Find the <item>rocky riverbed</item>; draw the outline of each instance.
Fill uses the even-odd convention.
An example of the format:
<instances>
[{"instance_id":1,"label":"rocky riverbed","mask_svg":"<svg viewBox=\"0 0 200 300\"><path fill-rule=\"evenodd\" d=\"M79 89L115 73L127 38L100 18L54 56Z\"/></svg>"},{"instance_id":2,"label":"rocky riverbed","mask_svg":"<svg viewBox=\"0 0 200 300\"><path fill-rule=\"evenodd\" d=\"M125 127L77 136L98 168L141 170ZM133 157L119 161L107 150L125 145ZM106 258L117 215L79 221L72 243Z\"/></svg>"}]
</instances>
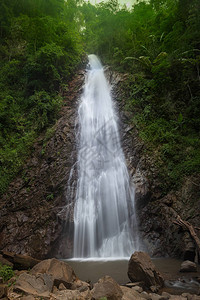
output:
<instances>
[{"instance_id":1,"label":"rocky riverbed","mask_svg":"<svg viewBox=\"0 0 200 300\"><path fill-rule=\"evenodd\" d=\"M131 282L120 285L110 276L103 276L95 283L83 281L78 278L70 264L56 259L55 258L39 261L29 256L18 255L13 253L2 252L0 259L1 264L7 264L16 268L14 275L6 282L2 283L3 278L0 278L0 299L9 300L19 299L26 300L42 299L57 300L81 300L86 299L91 300L99 299L104 300L108 299L113 300L140 300L147 299L152 300L200 300L200 272L195 273L196 279L193 278L193 284L195 280L199 289L195 292L188 289L184 291L180 289L170 291L169 287L165 283L165 275L158 271L148 255L143 252L135 252L131 257L129 261L127 273ZM187 274L189 274L188 266L192 269L191 263L185 263L184 267L187 269ZM182 280L182 286L188 282ZM173 291L178 291L178 293L173 294ZM194 271L194 269L189 270Z\"/></svg>"}]
</instances>

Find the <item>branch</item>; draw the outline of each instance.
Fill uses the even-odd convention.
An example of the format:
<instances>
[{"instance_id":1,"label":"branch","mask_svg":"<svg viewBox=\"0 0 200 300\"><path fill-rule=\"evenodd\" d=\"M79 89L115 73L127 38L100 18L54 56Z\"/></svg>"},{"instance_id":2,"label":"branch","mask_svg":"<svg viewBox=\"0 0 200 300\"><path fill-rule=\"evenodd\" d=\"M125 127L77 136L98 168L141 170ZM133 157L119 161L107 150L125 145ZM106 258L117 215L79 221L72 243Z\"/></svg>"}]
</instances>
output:
<instances>
[{"instance_id":1,"label":"branch","mask_svg":"<svg viewBox=\"0 0 200 300\"><path fill-rule=\"evenodd\" d=\"M194 225L192 225L188 222L187 221L183 221L179 215L178 214L177 220L173 221L173 223L182 227L186 228L189 232L191 236L195 242L195 244L196 244L199 255L200 255L200 240L197 235L193 226ZM200 229L198 228L197 228L198 230Z\"/></svg>"}]
</instances>

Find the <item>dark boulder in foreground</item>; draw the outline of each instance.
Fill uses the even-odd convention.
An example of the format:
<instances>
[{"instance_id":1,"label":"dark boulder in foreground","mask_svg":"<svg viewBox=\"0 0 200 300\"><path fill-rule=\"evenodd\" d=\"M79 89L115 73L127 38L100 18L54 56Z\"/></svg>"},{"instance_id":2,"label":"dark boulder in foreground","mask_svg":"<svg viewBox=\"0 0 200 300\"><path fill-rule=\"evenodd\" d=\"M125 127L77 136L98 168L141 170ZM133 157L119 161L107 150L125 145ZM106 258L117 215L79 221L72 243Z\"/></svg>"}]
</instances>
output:
<instances>
[{"instance_id":1,"label":"dark boulder in foreground","mask_svg":"<svg viewBox=\"0 0 200 300\"><path fill-rule=\"evenodd\" d=\"M147 253L143 252L139 251L141 252L134 252L131 257L129 261L128 270L128 275L129 279L133 282L140 281L144 282L145 287L149 288L152 287L162 287L164 283L163 277L161 275L156 269L154 264L152 262L150 257Z\"/></svg>"},{"instance_id":2,"label":"dark boulder in foreground","mask_svg":"<svg viewBox=\"0 0 200 300\"><path fill-rule=\"evenodd\" d=\"M15 269L20 270L27 270L33 267L41 261L28 255L24 255L18 254L11 252L5 251L1 251L0 258L0 262L3 264L11 266Z\"/></svg>"}]
</instances>

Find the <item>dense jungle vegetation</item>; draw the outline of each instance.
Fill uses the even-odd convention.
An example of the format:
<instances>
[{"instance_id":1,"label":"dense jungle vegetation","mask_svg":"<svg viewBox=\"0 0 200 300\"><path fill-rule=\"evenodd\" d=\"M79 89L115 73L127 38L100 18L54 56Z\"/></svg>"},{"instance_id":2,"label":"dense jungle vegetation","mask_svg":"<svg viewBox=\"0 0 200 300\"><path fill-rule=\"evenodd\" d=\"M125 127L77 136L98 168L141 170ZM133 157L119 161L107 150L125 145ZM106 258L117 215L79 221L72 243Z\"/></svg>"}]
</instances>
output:
<instances>
[{"instance_id":1,"label":"dense jungle vegetation","mask_svg":"<svg viewBox=\"0 0 200 300\"><path fill-rule=\"evenodd\" d=\"M113 69L127 74L127 80L122 83L123 97L126 101L126 109L130 111L130 123L138 127L140 137L147 143L146 151L155 157L163 184L163 191L178 187L185 176L200 172L200 141L199 137L200 117L200 0L161 0L139 1L131 8L121 7L117 0L111 0L94 5L88 2L72 0L1 0L0 7L0 125L1 129L0 138L0 156L1 172L0 189L3 193L12 179L20 169L36 137L52 125L62 104L62 93L67 87L67 83L84 58L86 53L96 53L105 64L109 64Z\"/></svg>"}]
</instances>

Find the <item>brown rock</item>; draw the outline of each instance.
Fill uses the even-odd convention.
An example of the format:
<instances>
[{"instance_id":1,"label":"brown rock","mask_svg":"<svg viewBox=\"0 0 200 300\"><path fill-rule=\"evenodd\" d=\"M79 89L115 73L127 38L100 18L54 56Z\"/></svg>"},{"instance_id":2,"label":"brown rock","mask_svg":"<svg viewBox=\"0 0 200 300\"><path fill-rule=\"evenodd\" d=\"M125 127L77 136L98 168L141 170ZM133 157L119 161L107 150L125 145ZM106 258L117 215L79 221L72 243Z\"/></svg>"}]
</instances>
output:
<instances>
[{"instance_id":1,"label":"brown rock","mask_svg":"<svg viewBox=\"0 0 200 300\"><path fill-rule=\"evenodd\" d=\"M60 290L66 290L66 288L64 284L62 283L61 283L58 288Z\"/></svg>"},{"instance_id":2,"label":"brown rock","mask_svg":"<svg viewBox=\"0 0 200 300\"><path fill-rule=\"evenodd\" d=\"M159 288L158 290L158 286L150 286L150 290L154 293L158 292Z\"/></svg>"},{"instance_id":3,"label":"brown rock","mask_svg":"<svg viewBox=\"0 0 200 300\"><path fill-rule=\"evenodd\" d=\"M141 293L143 290L141 287L137 286L131 288L139 293Z\"/></svg>"},{"instance_id":4,"label":"brown rock","mask_svg":"<svg viewBox=\"0 0 200 300\"><path fill-rule=\"evenodd\" d=\"M167 299L171 298L170 297L170 294L166 292L162 292L162 296L166 298Z\"/></svg>"},{"instance_id":5,"label":"brown rock","mask_svg":"<svg viewBox=\"0 0 200 300\"><path fill-rule=\"evenodd\" d=\"M13 261L15 253L13 252L5 251L1 251L1 253L3 256L5 258L11 262L13 263Z\"/></svg>"},{"instance_id":6,"label":"brown rock","mask_svg":"<svg viewBox=\"0 0 200 300\"><path fill-rule=\"evenodd\" d=\"M161 296L157 294L151 294L151 299L154 300L162 300L162 296Z\"/></svg>"},{"instance_id":7,"label":"brown rock","mask_svg":"<svg viewBox=\"0 0 200 300\"><path fill-rule=\"evenodd\" d=\"M13 300L17 299L21 300L22 297L21 294L19 294L12 291L14 290L10 289L8 291L8 298L9 300Z\"/></svg>"},{"instance_id":8,"label":"brown rock","mask_svg":"<svg viewBox=\"0 0 200 300\"><path fill-rule=\"evenodd\" d=\"M144 291L141 293L141 297L145 299L150 300L151 298L149 294L146 292Z\"/></svg>"},{"instance_id":9,"label":"brown rock","mask_svg":"<svg viewBox=\"0 0 200 300\"><path fill-rule=\"evenodd\" d=\"M6 265L12 267L13 267L13 265L10 261L6 259L0 254L0 262L2 265Z\"/></svg>"},{"instance_id":10,"label":"brown rock","mask_svg":"<svg viewBox=\"0 0 200 300\"><path fill-rule=\"evenodd\" d=\"M133 282L136 281L143 281L146 287L156 286L161 287L163 286L164 281L160 273L156 270L155 266L152 262L148 254L144 252L135 252L131 257L129 261L128 271L128 275L129 279Z\"/></svg>"},{"instance_id":11,"label":"brown rock","mask_svg":"<svg viewBox=\"0 0 200 300\"><path fill-rule=\"evenodd\" d=\"M144 298L136 291L127 287L122 286L121 289L123 293L123 295L122 300L142 300L146 298Z\"/></svg>"},{"instance_id":12,"label":"brown rock","mask_svg":"<svg viewBox=\"0 0 200 300\"><path fill-rule=\"evenodd\" d=\"M193 295L189 293L184 293L180 296L187 298L187 300L194 300L194 295Z\"/></svg>"},{"instance_id":13,"label":"brown rock","mask_svg":"<svg viewBox=\"0 0 200 300\"><path fill-rule=\"evenodd\" d=\"M28 296L24 296L20 299L23 300L34 300L35 299L33 295L26 295Z\"/></svg>"},{"instance_id":14,"label":"brown rock","mask_svg":"<svg viewBox=\"0 0 200 300\"><path fill-rule=\"evenodd\" d=\"M36 296L43 297L48 297L52 290L53 286L53 280L51 275L47 274L41 274L33 275L26 273L24 273L19 276L13 289L13 291L17 293L20 292L24 292L24 293Z\"/></svg>"},{"instance_id":15,"label":"brown rock","mask_svg":"<svg viewBox=\"0 0 200 300\"><path fill-rule=\"evenodd\" d=\"M177 295L171 295L170 300L187 300L187 298L183 297L180 295L181 296ZM198 300L195 298L195 294L194 297L192 300Z\"/></svg>"},{"instance_id":16,"label":"brown rock","mask_svg":"<svg viewBox=\"0 0 200 300\"><path fill-rule=\"evenodd\" d=\"M0 298L4 298L2 297L7 296L7 285L1 284L0 287Z\"/></svg>"},{"instance_id":17,"label":"brown rock","mask_svg":"<svg viewBox=\"0 0 200 300\"><path fill-rule=\"evenodd\" d=\"M43 274L45 273L52 276L53 282L53 283L57 288L62 283L64 284L66 288L71 288L73 282L78 279L77 278L72 267L67 264L66 262L57 260L58 259L52 258L54 259L49 259L41 261L40 263L34 266L30 272L31 274L35 275L40 273Z\"/></svg>"},{"instance_id":18,"label":"brown rock","mask_svg":"<svg viewBox=\"0 0 200 300\"><path fill-rule=\"evenodd\" d=\"M41 261L40 260L32 258L31 256L26 255L16 254L13 259L14 263L14 267L18 269L23 270L27 269L32 268L37 264Z\"/></svg>"},{"instance_id":19,"label":"brown rock","mask_svg":"<svg viewBox=\"0 0 200 300\"><path fill-rule=\"evenodd\" d=\"M95 285L94 283L94 288L92 289L91 294L94 299L99 299L103 297L107 297L110 300L117 300L122 299L123 294L122 290L118 284L109 276L103 276Z\"/></svg>"},{"instance_id":20,"label":"brown rock","mask_svg":"<svg viewBox=\"0 0 200 300\"><path fill-rule=\"evenodd\" d=\"M80 280L76 280L76 282L75 280L71 287L72 290L79 290L81 292L85 292L83 291L89 290L90 286L88 283Z\"/></svg>"},{"instance_id":21,"label":"brown rock","mask_svg":"<svg viewBox=\"0 0 200 300\"><path fill-rule=\"evenodd\" d=\"M26 270L33 267L34 266L40 262L40 260L34 258L28 255L17 254L13 252L3 251L1 251L0 257L0 261L3 264L6 264L13 267L13 265L15 269L22 270ZM3 262L4 260L6 262L4 263Z\"/></svg>"},{"instance_id":22,"label":"brown rock","mask_svg":"<svg viewBox=\"0 0 200 300\"><path fill-rule=\"evenodd\" d=\"M53 286L53 290L52 293L55 294L59 291L57 287L55 286Z\"/></svg>"},{"instance_id":23,"label":"brown rock","mask_svg":"<svg viewBox=\"0 0 200 300\"><path fill-rule=\"evenodd\" d=\"M184 261L181 265L180 272L197 272L197 267L195 263L188 260Z\"/></svg>"},{"instance_id":24,"label":"brown rock","mask_svg":"<svg viewBox=\"0 0 200 300\"><path fill-rule=\"evenodd\" d=\"M82 293L80 291L74 290L61 290L63 291L59 291L55 294L51 294L50 296L50 300L91 300L92 298L92 297L89 291Z\"/></svg>"}]
</instances>

